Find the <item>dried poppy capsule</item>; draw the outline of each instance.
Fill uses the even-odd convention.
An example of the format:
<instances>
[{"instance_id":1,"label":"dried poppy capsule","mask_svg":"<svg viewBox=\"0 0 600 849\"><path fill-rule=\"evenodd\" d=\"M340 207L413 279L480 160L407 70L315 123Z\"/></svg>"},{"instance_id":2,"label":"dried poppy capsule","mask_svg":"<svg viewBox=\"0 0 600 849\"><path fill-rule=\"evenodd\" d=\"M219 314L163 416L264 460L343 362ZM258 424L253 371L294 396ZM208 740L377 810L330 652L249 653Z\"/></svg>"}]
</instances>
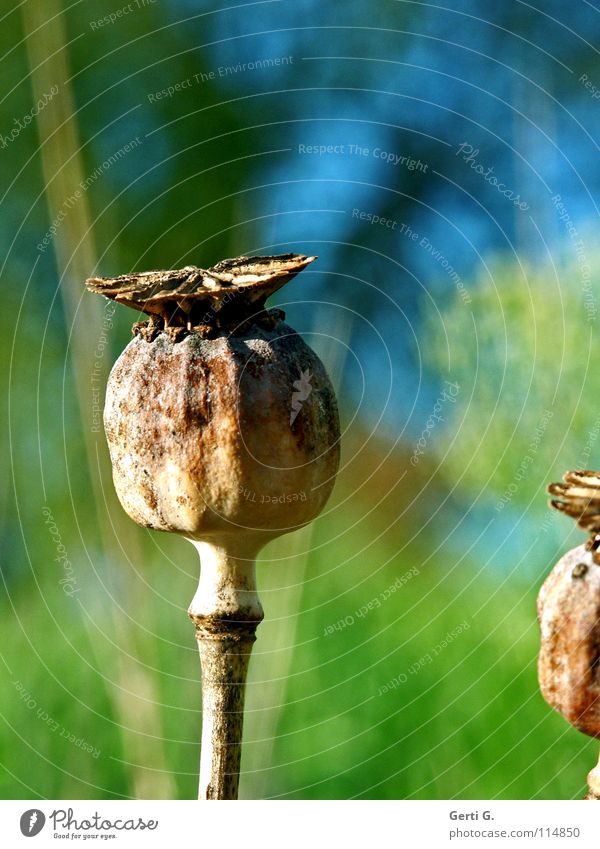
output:
<instances>
[{"instance_id":1,"label":"dried poppy capsule","mask_svg":"<svg viewBox=\"0 0 600 849\"><path fill-rule=\"evenodd\" d=\"M255 557L270 539L305 525L319 514L331 492L339 463L339 423L334 392L321 361L285 320L281 310L265 310L265 299L315 258L289 254L277 257L244 257L225 261L207 270L195 268L86 281L89 289L150 314L149 322L134 325L135 337L117 361L108 379L104 419L118 497L131 518L145 527L182 534L198 547L201 561L201 583L188 613L196 625L203 675L203 721L200 798L235 798L237 794L245 678L255 631L263 615L256 589Z\"/></svg>"},{"instance_id":2,"label":"dried poppy capsule","mask_svg":"<svg viewBox=\"0 0 600 849\"><path fill-rule=\"evenodd\" d=\"M562 714L574 727L590 736L600 738L600 474L588 471L577 471L564 474L564 483L551 484L548 489L555 498L550 502L554 508L576 519L579 526L591 534L590 540L565 554L556 565L541 588L538 598L538 614L541 630L541 646L538 669L541 692L548 703ZM588 798L600 798L600 784L594 769L588 776L590 791Z\"/></svg>"}]
</instances>

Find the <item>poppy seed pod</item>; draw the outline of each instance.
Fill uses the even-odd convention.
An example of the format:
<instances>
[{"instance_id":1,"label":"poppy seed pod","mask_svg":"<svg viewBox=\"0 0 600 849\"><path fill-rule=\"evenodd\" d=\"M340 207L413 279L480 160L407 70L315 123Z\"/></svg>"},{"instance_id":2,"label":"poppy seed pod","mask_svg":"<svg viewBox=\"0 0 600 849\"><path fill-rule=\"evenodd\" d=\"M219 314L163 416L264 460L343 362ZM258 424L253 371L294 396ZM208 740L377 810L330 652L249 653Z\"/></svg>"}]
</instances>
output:
<instances>
[{"instance_id":1,"label":"poppy seed pod","mask_svg":"<svg viewBox=\"0 0 600 849\"><path fill-rule=\"evenodd\" d=\"M600 740L600 474L588 471L566 472L562 483L551 484L547 489L554 497L551 506L576 520L579 526L591 535L587 543L579 546L566 553L555 566L540 590L537 607L541 633L541 644L538 667L540 688L545 700L577 729ZM600 777L597 767L588 774L589 799L600 799Z\"/></svg>"},{"instance_id":2,"label":"poppy seed pod","mask_svg":"<svg viewBox=\"0 0 600 849\"><path fill-rule=\"evenodd\" d=\"M264 300L315 258L289 254L276 257L244 257L225 261L207 270L190 266L178 271L87 280L88 289L149 313L150 321L134 325L134 337L114 366L108 379L104 420L117 494L128 515L143 527L182 534L198 548L201 561L201 583L188 612L196 626L203 676L203 717L200 798L237 798L244 692L250 650L263 614L256 588L255 556L269 540L307 524L319 514L332 491L339 462L339 424L335 394L321 361L299 335L284 322L282 310L265 310Z\"/></svg>"}]
</instances>

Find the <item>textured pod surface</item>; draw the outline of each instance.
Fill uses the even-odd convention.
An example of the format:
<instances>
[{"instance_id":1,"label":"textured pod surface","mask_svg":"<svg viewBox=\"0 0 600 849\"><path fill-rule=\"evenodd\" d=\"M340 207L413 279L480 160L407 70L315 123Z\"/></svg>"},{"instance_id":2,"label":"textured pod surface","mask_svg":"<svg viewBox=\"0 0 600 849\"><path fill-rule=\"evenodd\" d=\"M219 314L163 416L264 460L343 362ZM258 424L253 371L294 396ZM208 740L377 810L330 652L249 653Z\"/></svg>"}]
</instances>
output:
<instances>
[{"instance_id":1,"label":"textured pod surface","mask_svg":"<svg viewBox=\"0 0 600 849\"><path fill-rule=\"evenodd\" d=\"M584 544L570 551L557 563L542 587L538 597L538 614L541 630L541 646L538 671L541 690L545 700L579 730L600 739L600 568Z\"/></svg>"},{"instance_id":2,"label":"textured pod surface","mask_svg":"<svg viewBox=\"0 0 600 849\"><path fill-rule=\"evenodd\" d=\"M151 342L135 337L113 367L108 383L104 419L117 493L125 510L137 523L150 528L177 532L196 539L218 538L242 529L254 530L261 546L270 538L308 523L319 513L331 492L339 463L339 422L334 392L321 361L296 332L282 321L270 330L255 325L242 336L223 334L211 340L193 332L177 343L165 332Z\"/></svg>"}]
</instances>

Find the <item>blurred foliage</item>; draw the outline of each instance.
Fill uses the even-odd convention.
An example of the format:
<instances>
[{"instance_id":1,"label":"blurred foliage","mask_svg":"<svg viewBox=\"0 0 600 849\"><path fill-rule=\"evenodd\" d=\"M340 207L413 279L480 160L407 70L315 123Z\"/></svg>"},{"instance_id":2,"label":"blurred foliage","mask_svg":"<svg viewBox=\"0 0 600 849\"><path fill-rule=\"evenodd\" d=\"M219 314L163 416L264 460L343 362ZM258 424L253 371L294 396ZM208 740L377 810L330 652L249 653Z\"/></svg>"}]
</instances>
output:
<instances>
[{"instance_id":1,"label":"blurred foliage","mask_svg":"<svg viewBox=\"0 0 600 849\"><path fill-rule=\"evenodd\" d=\"M428 316L429 345L427 349L428 364L435 374L445 369L462 388L447 423L453 441L444 447L442 470L445 479L468 489L471 497L486 493L489 498L506 496L520 509L544 510L541 492L550 478L559 476L566 468L597 467L600 462L600 412L595 399L595 351L594 328L598 304L587 299L578 280L581 276L578 267L526 266L498 258L489 264L489 273L472 283L469 310L456 300L441 307L441 315Z\"/></svg>"}]
</instances>

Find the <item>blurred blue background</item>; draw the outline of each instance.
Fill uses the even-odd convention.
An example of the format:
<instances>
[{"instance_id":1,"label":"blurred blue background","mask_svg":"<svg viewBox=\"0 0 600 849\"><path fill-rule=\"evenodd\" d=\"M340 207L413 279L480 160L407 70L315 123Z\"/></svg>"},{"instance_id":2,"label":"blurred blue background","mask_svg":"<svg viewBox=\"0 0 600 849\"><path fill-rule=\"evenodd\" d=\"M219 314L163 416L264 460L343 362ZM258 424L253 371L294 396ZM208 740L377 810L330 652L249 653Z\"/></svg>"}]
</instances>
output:
<instances>
[{"instance_id":1,"label":"blurred blue background","mask_svg":"<svg viewBox=\"0 0 600 849\"><path fill-rule=\"evenodd\" d=\"M191 545L135 527L117 503L99 417L108 370L130 337L133 314L84 293L84 278L189 264L208 266L229 255L294 251L318 254L319 260L275 297L291 323L321 355L336 386L344 429L343 464L332 500L318 522L267 547L258 571L266 614L252 662L241 792L245 798L578 798L596 746L551 712L537 693L535 595L555 559L583 538L567 519L549 514L543 489L566 468L599 467L600 409L595 401L598 308L597 229L600 11L589 3L457 2L441 6L403 0L295 4L287 0L226 4L155 0L67 4L26 2L3 11L0 115L2 292L3 470L0 489L0 550L3 597L1 792L4 798L193 798L201 729L199 667L187 610L199 569Z\"/></svg>"}]
</instances>

